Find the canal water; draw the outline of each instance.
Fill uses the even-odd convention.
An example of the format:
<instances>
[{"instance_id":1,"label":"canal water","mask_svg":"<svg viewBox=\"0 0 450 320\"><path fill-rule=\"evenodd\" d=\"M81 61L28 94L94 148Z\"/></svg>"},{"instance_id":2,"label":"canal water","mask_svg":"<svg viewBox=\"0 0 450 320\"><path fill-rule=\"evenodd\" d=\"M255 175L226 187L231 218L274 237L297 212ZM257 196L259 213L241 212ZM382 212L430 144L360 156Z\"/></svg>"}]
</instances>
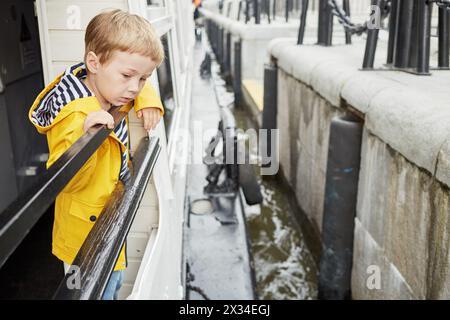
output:
<instances>
[{"instance_id":1,"label":"canal water","mask_svg":"<svg viewBox=\"0 0 450 320\"><path fill-rule=\"evenodd\" d=\"M258 169L255 165L254 170L261 188L264 202L259 206L246 207L246 221L256 279L256 293L260 299L288 300L295 299L317 299L318 267L311 251L306 244L306 237L302 230L304 226L300 226L294 214L289 197L293 197L290 191L278 178L262 179ZM258 128L248 112L243 108L236 108L230 103L230 97L233 93L231 88L226 86L225 82L220 73L220 68L213 58L211 69L219 105L230 105L237 122L237 127L245 131L252 128L257 130ZM258 150L254 149L249 152L250 159L257 157ZM205 48L213 56L208 43L204 42Z\"/></svg>"},{"instance_id":2,"label":"canal water","mask_svg":"<svg viewBox=\"0 0 450 320\"><path fill-rule=\"evenodd\" d=\"M289 190L277 178L263 179L259 173L258 168L254 168L263 196L263 202L260 208L246 210L246 219L254 265L257 285L256 290L260 299L317 299L318 269L312 254L306 244L305 237L295 218L288 198ZM250 128L256 129L248 114L243 109L234 109L234 114L239 127L245 131ZM257 157L257 150L250 150L250 157Z\"/></svg>"}]
</instances>

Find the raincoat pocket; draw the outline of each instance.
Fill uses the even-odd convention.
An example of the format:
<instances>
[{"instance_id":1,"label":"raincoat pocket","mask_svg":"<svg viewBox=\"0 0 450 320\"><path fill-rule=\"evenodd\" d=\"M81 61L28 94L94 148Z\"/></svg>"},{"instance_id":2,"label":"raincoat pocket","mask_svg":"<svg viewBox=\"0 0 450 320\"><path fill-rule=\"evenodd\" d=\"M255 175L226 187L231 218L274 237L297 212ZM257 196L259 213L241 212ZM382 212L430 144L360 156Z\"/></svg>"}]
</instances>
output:
<instances>
[{"instance_id":1,"label":"raincoat pocket","mask_svg":"<svg viewBox=\"0 0 450 320\"><path fill-rule=\"evenodd\" d=\"M79 249L88 235L98 218L103 209L104 205L95 204L91 204L84 202L72 197L72 199L67 217L67 220L65 224L66 228L66 244L68 247L75 248Z\"/></svg>"}]
</instances>

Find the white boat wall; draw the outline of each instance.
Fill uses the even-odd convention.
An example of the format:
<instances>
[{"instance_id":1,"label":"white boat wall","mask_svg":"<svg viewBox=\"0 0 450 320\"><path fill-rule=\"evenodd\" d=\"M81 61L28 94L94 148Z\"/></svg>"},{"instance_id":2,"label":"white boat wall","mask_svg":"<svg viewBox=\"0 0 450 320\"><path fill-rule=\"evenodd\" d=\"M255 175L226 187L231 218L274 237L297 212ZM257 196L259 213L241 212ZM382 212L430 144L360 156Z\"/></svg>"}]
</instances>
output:
<instances>
[{"instance_id":1,"label":"white boat wall","mask_svg":"<svg viewBox=\"0 0 450 320\"><path fill-rule=\"evenodd\" d=\"M173 93L171 126L166 130L163 120L150 135L159 137L162 149L134 221L127 238L127 247L128 267L125 272L124 283L119 295L120 299L183 299L185 295L183 291L182 245L182 230L184 207L188 142L182 132L189 132L188 124L191 100L192 51L194 44L194 28L192 18L193 7L190 1L174 0L160 0L148 5L146 0L96 0L90 1L36 0L36 13L38 20L44 79L46 85L68 66L83 60L84 50L84 34L86 26L92 17L106 9L117 8L145 17L151 22L161 37L165 37L167 46L166 58L170 64L170 74ZM131 147L136 146L141 138L148 134L132 110L129 115ZM149 80L159 93L160 82L156 71Z\"/></svg>"}]
</instances>

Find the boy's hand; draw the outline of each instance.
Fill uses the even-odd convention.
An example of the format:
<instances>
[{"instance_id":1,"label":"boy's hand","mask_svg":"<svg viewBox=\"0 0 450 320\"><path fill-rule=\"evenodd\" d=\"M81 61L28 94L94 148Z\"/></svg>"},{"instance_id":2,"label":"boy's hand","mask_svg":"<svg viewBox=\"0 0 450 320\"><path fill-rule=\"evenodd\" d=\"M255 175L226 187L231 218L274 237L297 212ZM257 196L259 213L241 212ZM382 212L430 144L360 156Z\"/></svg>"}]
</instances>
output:
<instances>
[{"instance_id":1,"label":"boy's hand","mask_svg":"<svg viewBox=\"0 0 450 320\"><path fill-rule=\"evenodd\" d=\"M104 110L99 110L101 111L90 112L85 120L83 128L85 132L91 128L92 127L98 124L106 124L109 129L113 129L114 127L114 120L111 114Z\"/></svg>"},{"instance_id":2,"label":"boy's hand","mask_svg":"<svg viewBox=\"0 0 450 320\"><path fill-rule=\"evenodd\" d=\"M160 108L151 107L147 107L149 108L144 108L138 111L137 112L137 116L139 119L143 118L144 120L144 129L147 130L154 129L159 122L161 118Z\"/></svg>"}]
</instances>

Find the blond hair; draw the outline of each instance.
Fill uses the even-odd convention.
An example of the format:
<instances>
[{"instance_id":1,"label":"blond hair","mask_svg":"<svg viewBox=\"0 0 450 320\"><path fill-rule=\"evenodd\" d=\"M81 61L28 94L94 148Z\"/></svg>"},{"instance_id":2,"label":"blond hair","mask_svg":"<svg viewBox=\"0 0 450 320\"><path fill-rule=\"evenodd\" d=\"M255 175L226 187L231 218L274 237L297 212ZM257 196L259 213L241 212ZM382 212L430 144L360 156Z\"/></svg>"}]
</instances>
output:
<instances>
[{"instance_id":1,"label":"blond hair","mask_svg":"<svg viewBox=\"0 0 450 320\"><path fill-rule=\"evenodd\" d=\"M158 65L164 60L164 51L162 43L151 24L145 19L137 15L128 13L118 9L115 10L103 12L94 17L88 24L85 35L85 59L88 52L92 51L100 57L100 63L107 62L114 50L136 53L149 57Z\"/></svg>"}]
</instances>

